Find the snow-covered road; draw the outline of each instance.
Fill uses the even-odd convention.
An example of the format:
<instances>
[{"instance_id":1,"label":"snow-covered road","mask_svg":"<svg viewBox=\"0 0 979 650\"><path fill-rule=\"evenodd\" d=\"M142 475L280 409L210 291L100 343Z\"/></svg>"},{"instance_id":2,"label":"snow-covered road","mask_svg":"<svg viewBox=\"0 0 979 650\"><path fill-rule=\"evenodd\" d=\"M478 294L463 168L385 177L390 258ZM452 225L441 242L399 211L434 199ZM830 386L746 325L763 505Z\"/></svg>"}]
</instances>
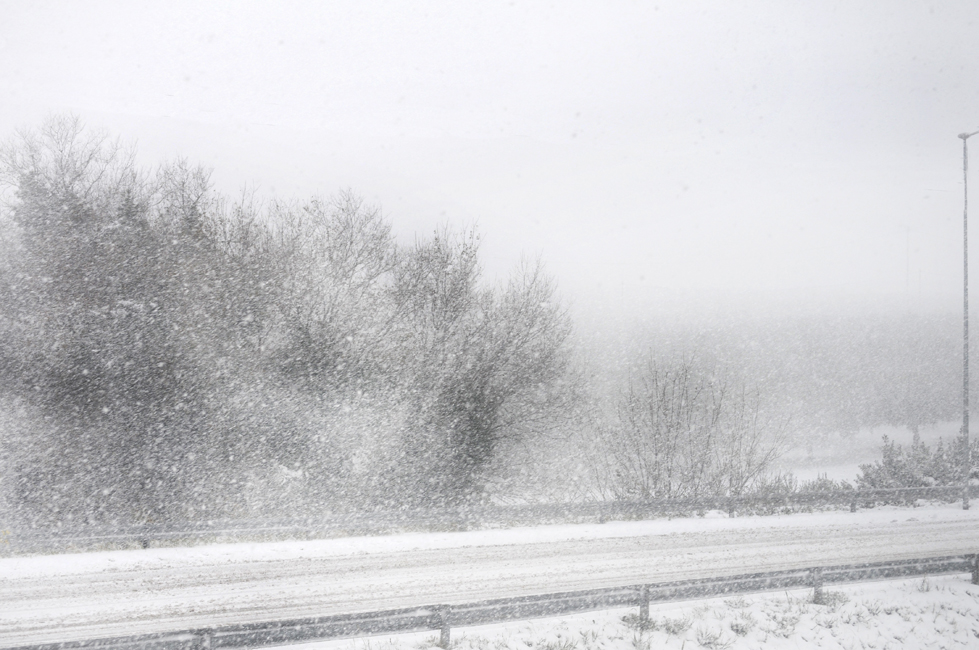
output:
<instances>
[{"instance_id":1,"label":"snow-covered road","mask_svg":"<svg viewBox=\"0 0 979 650\"><path fill-rule=\"evenodd\" d=\"M930 506L918 508L729 519L716 517L435 534L415 534L368 538L207 546L0 559L0 647L330 614L437 603L454 603L499 597L823 565L979 552L979 509L964 511L958 506Z\"/></svg>"}]
</instances>

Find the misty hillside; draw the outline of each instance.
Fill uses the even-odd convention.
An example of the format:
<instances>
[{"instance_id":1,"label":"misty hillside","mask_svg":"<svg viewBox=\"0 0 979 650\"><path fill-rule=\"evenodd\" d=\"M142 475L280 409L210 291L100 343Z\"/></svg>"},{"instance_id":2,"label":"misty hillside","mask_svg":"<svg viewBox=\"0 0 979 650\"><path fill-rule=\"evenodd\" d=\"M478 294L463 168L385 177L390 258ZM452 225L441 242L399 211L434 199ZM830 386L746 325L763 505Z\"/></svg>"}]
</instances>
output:
<instances>
[{"instance_id":1,"label":"misty hillside","mask_svg":"<svg viewBox=\"0 0 979 650\"><path fill-rule=\"evenodd\" d=\"M746 494L769 478L782 453L884 424L916 430L960 415L960 322L955 314L894 308L673 318L651 314L612 335L577 327L543 261L521 263L502 283L482 278L479 229L452 222L412 244L397 243L394 220L350 192L304 199L222 195L212 186L210 171L181 159L144 170L114 138L84 127L76 117L60 117L7 138L0 160L5 196L0 243L0 517L19 523L188 521L193 519L313 516L355 510L413 508L534 499L641 499Z\"/></svg>"}]
</instances>

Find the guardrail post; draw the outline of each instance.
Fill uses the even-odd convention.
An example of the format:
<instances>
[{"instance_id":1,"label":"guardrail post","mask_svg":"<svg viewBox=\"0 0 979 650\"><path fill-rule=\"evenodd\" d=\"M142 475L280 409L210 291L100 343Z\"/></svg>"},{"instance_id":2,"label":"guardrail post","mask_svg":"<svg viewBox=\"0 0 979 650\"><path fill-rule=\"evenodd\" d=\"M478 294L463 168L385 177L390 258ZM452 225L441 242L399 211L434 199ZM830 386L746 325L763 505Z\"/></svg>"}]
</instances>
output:
<instances>
[{"instance_id":1,"label":"guardrail post","mask_svg":"<svg viewBox=\"0 0 979 650\"><path fill-rule=\"evenodd\" d=\"M640 629L645 629L648 624L649 618L649 586L643 586L640 591L639 612L639 619Z\"/></svg>"},{"instance_id":2,"label":"guardrail post","mask_svg":"<svg viewBox=\"0 0 979 650\"><path fill-rule=\"evenodd\" d=\"M972 555L972 584L979 585L979 554Z\"/></svg>"},{"instance_id":3,"label":"guardrail post","mask_svg":"<svg viewBox=\"0 0 979 650\"><path fill-rule=\"evenodd\" d=\"M809 570L813 589L813 604L822 605L825 601L823 591L823 584L821 568L817 567Z\"/></svg>"},{"instance_id":4,"label":"guardrail post","mask_svg":"<svg viewBox=\"0 0 979 650\"><path fill-rule=\"evenodd\" d=\"M438 644L441 648L448 649L450 646L450 618L451 608L446 605L444 606L440 606L437 610L437 615L439 620L440 630L440 639Z\"/></svg>"}]
</instances>

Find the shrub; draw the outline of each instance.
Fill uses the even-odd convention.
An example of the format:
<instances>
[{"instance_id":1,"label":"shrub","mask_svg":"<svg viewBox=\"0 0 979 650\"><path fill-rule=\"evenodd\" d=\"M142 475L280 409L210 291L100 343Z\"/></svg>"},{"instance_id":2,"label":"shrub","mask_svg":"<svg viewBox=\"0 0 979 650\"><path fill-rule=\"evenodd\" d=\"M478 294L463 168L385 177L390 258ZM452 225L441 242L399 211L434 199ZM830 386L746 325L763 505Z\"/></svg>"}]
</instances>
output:
<instances>
[{"instance_id":1,"label":"shrub","mask_svg":"<svg viewBox=\"0 0 979 650\"><path fill-rule=\"evenodd\" d=\"M857 487L862 489L909 488L960 485L963 479L962 462L965 453L964 442L960 437L947 446L941 439L932 450L916 434L910 446L905 448L883 436L882 460L860 466L861 473L857 480ZM979 468L976 463L979 458L979 439L971 442L971 460L970 478L979 478Z\"/></svg>"}]
</instances>

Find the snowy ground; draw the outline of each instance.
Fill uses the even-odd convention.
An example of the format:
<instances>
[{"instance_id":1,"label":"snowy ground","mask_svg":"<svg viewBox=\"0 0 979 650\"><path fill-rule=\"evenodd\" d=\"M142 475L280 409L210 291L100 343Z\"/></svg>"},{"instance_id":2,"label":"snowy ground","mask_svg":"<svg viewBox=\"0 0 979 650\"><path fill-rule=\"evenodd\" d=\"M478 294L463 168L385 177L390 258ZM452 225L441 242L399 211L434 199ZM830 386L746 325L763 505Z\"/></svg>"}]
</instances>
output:
<instances>
[{"instance_id":1,"label":"snowy ground","mask_svg":"<svg viewBox=\"0 0 979 650\"><path fill-rule=\"evenodd\" d=\"M917 508L730 518L716 512L711 517L433 534L414 534L364 538L167 548L0 559L0 646L82 639L441 603L453 604L490 598L856 562L979 552L979 508L963 512L960 505L929 505Z\"/></svg>"},{"instance_id":2,"label":"snowy ground","mask_svg":"<svg viewBox=\"0 0 979 650\"><path fill-rule=\"evenodd\" d=\"M793 591L655 605L650 607L650 625L639 627L636 608L610 610L577 615L452 630L452 648L456 650L639 650L701 648L713 650L820 648L826 650L952 648L979 648L979 586L971 585L967 576L944 576L831 587L826 593L828 605L813 605L810 591ZM437 634L429 633L303 644L289 648L307 650L415 650L432 648L438 640Z\"/></svg>"}]
</instances>

